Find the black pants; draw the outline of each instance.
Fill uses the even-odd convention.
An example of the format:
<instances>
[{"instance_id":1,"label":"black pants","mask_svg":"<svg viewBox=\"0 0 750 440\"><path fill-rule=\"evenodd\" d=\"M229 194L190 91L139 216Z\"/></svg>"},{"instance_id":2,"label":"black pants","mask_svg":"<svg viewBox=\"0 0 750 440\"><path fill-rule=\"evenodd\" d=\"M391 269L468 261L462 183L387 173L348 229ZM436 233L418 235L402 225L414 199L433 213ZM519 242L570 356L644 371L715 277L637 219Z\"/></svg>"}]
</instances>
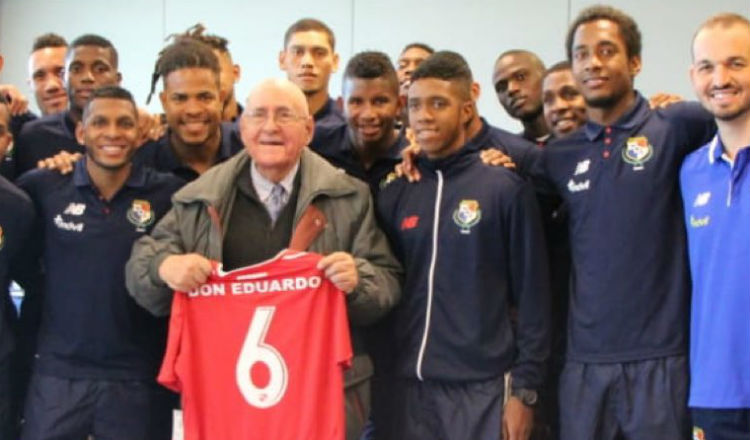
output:
<instances>
[{"instance_id":1,"label":"black pants","mask_svg":"<svg viewBox=\"0 0 750 440\"><path fill-rule=\"evenodd\" d=\"M750 439L750 408L736 409L715 409L693 408L691 410L693 421L693 438L697 440L746 440Z\"/></svg>"},{"instance_id":2,"label":"black pants","mask_svg":"<svg viewBox=\"0 0 750 440\"><path fill-rule=\"evenodd\" d=\"M392 440L468 440L501 439L504 384L504 377L494 379L485 381L462 382L422 381L409 379L395 380L392 389L391 398L392 411L388 411L390 420L376 425L376 438Z\"/></svg>"},{"instance_id":3,"label":"black pants","mask_svg":"<svg viewBox=\"0 0 750 440\"><path fill-rule=\"evenodd\" d=\"M21 440L40 440L51 439L84 440L90 435L97 440L114 440L118 439L171 440L172 411L177 396L153 382L76 379L67 379L34 374L27 394Z\"/></svg>"},{"instance_id":4,"label":"black pants","mask_svg":"<svg viewBox=\"0 0 750 440\"><path fill-rule=\"evenodd\" d=\"M688 363L686 357L681 356L633 362L602 364L567 362L560 377L560 423L562 440L612 440L622 438L630 440L683 440L689 437L689 416L687 408L688 376Z\"/></svg>"}]
</instances>

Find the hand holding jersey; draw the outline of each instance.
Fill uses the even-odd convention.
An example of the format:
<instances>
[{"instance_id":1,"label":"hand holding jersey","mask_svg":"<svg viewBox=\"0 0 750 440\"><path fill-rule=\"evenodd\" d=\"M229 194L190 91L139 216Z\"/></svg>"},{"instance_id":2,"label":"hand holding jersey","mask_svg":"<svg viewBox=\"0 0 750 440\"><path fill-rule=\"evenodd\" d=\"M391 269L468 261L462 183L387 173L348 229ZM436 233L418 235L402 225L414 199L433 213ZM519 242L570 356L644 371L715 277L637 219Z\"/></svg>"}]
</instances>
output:
<instances>
[{"instance_id":1,"label":"hand holding jersey","mask_svg":"<svg viewBox=\"0 0 750 440\"><path fill-rule=\"evenodd\" d=\"M191 253L179 255L171 255L164 259L159 268L159 276L171 289L179 291L189 291L194 289L205 283L211 273L212 269L210 260L197 253Z\"/></svg>"},{"instance_id":2,"label":"hand holding jersey","mask_svg":"<svg viewBox=\"0 0 750 440\"><path fill-rule=\"evenodd\" d=\"M212 269L210 260L196 253L177 255L171 255L166 258L159 267L159 275L170 288L179 291L189 291L197 288L206 282L211 273ZM359 278L354 259L351 254L344 252L335 252L321 259L318 265L318 269L322 270L327 278L340 290L348 294L352 292L358 283Z\"/></svg>"}]
</instances>

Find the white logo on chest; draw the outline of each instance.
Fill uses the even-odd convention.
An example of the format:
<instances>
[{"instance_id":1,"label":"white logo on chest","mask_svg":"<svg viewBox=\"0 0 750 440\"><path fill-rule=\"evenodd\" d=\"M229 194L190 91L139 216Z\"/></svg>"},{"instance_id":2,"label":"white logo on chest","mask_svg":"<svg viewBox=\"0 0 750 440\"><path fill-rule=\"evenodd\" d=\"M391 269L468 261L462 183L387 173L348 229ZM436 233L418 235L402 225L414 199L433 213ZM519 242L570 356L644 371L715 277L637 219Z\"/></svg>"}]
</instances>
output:
<instances>
[{"instance_id":1,"label":"white logo on chest","mask_svg":"<svg viewBox=\"0 0 750 440\"><path fill-rule=\"evenodd\" d=\"M86 205L82 203L70 203L67 207L63 213L63 214L70 215L78 216L83 215L85 211Z\"/></svg>"},{"instance_id":2,"label":"white logo on chest","mask_svg":"<svg viewBox=\"0 0 750 440\"><path fill-rule=\"evenodd\" d=\"M590 159L588 159L578 162L575 170L574 175L575 176L588 172L590 164Z\"/></svg>"},{"instance_id":3,"label":"white logo on chest","mask_svg":"<svg viewBox=\"0 0 750 440\"><path fill-rule=\"evenodd\" d=\"M582 182L575 182L574 180L570 179L567 186L568 190L573 193L582 191L587 190L589 190L590 186L590 180L586 180Z\"/></svg>"},{"instance_id":4,"label":"white logo on chest","mask_svg":"<svg viewBox=\"0 0 750 440\"><path fill-rule=\"evenodd\" d=\"M58 214L54 219L54 224L60 229L76 232L82 232L84 228L84 223L67 222L62 219L61 215Z\"/></svg>"},{"instance_id":5,"label":"white logo on chest","mask_svg":"<svg viewBox=\"0 0 750 440\"><path fill-rule=\"evenodd\" d=\"M704 192L698 194L693 204L693 207L699 207L704 206L709 202L711 194L710 192Z\"/></svg>"}]
</instances>

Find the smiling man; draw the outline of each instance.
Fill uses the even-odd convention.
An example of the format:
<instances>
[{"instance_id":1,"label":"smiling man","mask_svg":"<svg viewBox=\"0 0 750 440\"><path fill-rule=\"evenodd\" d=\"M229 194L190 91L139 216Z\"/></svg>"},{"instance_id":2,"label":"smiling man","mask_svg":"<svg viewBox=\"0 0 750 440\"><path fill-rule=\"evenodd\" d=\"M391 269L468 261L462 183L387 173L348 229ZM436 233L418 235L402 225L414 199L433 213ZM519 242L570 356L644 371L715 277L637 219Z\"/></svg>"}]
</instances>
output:
<instances>
[{"instance_id":1,"label":"smiling man","mask_svg":"<svg viewBox=\"0 0 750 440\"><path fill-rule=\"evenodd\" d=\"M379 52L362 52L353 56L346 66L343 82L344 115L347 122L338 126L315 128L318 132L309 146L316 152L324 157L332 164L343 169L349 174L369 184L373 194L377 193L381 182L400 160L400 152L408 143L402 133L395 129L397 119L401 112L401 104L398 93L399 87L396 73L386 54Z\"/></svg>"},{"instance_id":2,"label":"smiling man","mask_svg":"<svg viewBox=\"0 0 750 440\"><path fill-rule=\"evenodd\" d=\"M224 98L220 85L220 66L217 56L211 48L188 35L177 37L174 43L166 47L160 52L152 79L152 93L154 93L158 79L162 77L163 89L159 95L167 121L167 132L158 140L149 142L139 148L134 161L161 171L170 172L187 181L193 180L214 165L224 161L242 149L242 145L231 124L221 122Z\"/></svg>"},{"instance_id":3,"label":"smiling man","mask_svg":"<svg viewBox=\"0 0 750 440\"><path fill-rule=\"evenodd\" d=\"M64 81L68 99L69 110L49 115L24 125L16 141L15 172L17 176L37 166L38 162L63 151L71 153L84 153L84 147L77 142L75 135L75 125L81 118L83 108L95 88L105 86L118 85L122 77L118 70L118 58L117 51L109 40L97 35L88 34L75 39L71 44L67 54Z\"/></svg>"},{"instance_id":4,"label":"smiling man","mask_svg":"<svg viewBox=\"0 0 750 440\"><path fill-rule=\"evenodd\" d=\"M17 182L30 196L36 206L37 215L32 242L27 245L38 254L38 263L44 266L46 281L41 301L43 311L31 381L26 402L22 439L27 440L54 438L114 438L169 439L171 432L171 396L154 381L166 340L166 321L153 317L137 306L127 293L124 277L124 267L134 241L149 232L155 223L169 208L171 195L182 183L174 177L131 165L139 134L136 107L130 93L118 87L102 87L85 94L90 101L82 107L82 118L76 127L76 137L86 150L85 159L76 163L72 174L63 175L54 170L37 169L22 176Z\"/></svg>"},{"instance_id":5,"label":"smiling man","mask_svg":"<svg viewBox=\"0 0 750 440\"><path fill-rule=\"evenodd\" d=\"M483 164L478 156L479 145L471 140L468 125L476 110L472 94L473 78L465 60L457 53L440 50L427 59L414 71L408 94L409 120L423 154L416 161L423 178L412 184L402 177L391 181L378 193L378 215L405 270L403 301L394 312L393 341L395 379L388 390L390 410L375 422L378 438L417 440L432 438L456 439L494 439L525 440L529 437L548 350L548 302L547 263L540 217L532 187L511 170ZM506 405L504 375L511 371L513 382ZM511 305L519 310L516 330L510 320Z\"/></svg>"},{"instance_id":6,"label":"smiling man","mask_svg":"<svg viewBox=\"0 0 750 440\"><path fill-rule=\"evenodd\" d=\"M567 136L582 126L586 121L586 106L585 101L575 81L569 62L563 61L552 66L545 73L542 80L542 97L544 117L553 137L560 138Z\"/></svg>"},{"instance_id":7,"label":"smiling man","mask_svg":"<svg viewBox=\"0 0 750 440\"><path fill-rule=\"evenodd\" d=\"M695 103L677 103L665 109L650 110L648 101L635 91L634 81L641 68L641 33L633 19L621 11L607 6L593 6L580 12L567 31L566 47L573 74L586 103L587 121L583 128L551 144L543 151L544 171L568 208L572 263L567 351L560 381L561 439L566 440L610 440L623 437L674 440L687 438L688 416L686 406L688 379L687 346L690 285L678 179L679 166L686 155L711 139L716 127L708 114Z\"/></svg>"},{"instance_id":8,"label":"smiling man","mask_svg":"<svg viewBox=\"0 0 750 440\"><path fill-rule=\"evenodd\" d=\"M49 32L35 39L29 58L28 67L29 72L28 83L35 97L37 105L43 116L64 112L68 106L68 97L63 82L66 54L68 47L67 41L63 37Z\"/></svg>"},{"instance_id":9,"label":"smiling man","mask_svg":"<svg viewBox=\"0 0 750 440\"><path fill-rule=\"evenodd\" d=\"M359 327L375 322L394 305L400 294L397 278L400 268L390 252L386 239L375 223L372 202L366 185L337 170L306 147L312 136L314 122L308 111L306 97L295 84L287 80L267 79L252 89L239 124L245 151L218 165L187 185L175 195L173 209L157 227L153 234L136 243L127 271L130 292L140 304L156 315L169 313L173 290L188 291L205 282L212 269L211 260L222 262L224 269L238 268L262 262L288 247L306 212L319 210L328 222L306 249L325 255L317 266L336 287L346 293L354 355L351 367L345 374L347 440L357 439L368 416L369 381L373 366L364 351Z\"/></svg>"},{"instance_id":10,"label":"smiling man","mask_svg":"<svg viewBox=\"0 0 750 440\"><path fill-rule=\"evenodd\" d=\"M750 326L746 313L750 308L748 260L750 256L750 237L747 227L750 222L750 106L750 21L744 16L726 13L709 18L696 32L692 47L693 60L690 73L695 92L705 109L714 115L719 132L713 140L686 158L680 174L688 239L692 286L690 357L691 374L689 403L693 422L693 438L728 440L746 437L750 431Z\"/></svg>"}]
</instances>

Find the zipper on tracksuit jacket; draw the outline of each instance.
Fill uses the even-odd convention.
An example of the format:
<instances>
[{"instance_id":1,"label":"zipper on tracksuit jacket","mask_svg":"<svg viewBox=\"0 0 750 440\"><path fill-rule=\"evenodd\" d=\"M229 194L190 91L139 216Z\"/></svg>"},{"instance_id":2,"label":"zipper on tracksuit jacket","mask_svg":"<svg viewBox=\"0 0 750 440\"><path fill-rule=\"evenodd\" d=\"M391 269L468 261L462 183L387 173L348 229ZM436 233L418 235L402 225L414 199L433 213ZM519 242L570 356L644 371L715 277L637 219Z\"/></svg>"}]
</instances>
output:
<instances>
[{"instance_id":1,"label":"zipper on tracksuit jacket","mask_svg":"<svg viewBox=\"0 0 750 440\"><path fill-rule=\"evenodd\" d=\"M438 249L438 234L443 183L443 177L441 171L437 169L437 191L435 200L433 225L432 248L428 277L428 286L427 299L424 329L416 364L416 375L419 380L423 382L422 369L423 361L430 327L431 313L434 288L434 282L435 268Z\"/></svg>"}]
</instances>

